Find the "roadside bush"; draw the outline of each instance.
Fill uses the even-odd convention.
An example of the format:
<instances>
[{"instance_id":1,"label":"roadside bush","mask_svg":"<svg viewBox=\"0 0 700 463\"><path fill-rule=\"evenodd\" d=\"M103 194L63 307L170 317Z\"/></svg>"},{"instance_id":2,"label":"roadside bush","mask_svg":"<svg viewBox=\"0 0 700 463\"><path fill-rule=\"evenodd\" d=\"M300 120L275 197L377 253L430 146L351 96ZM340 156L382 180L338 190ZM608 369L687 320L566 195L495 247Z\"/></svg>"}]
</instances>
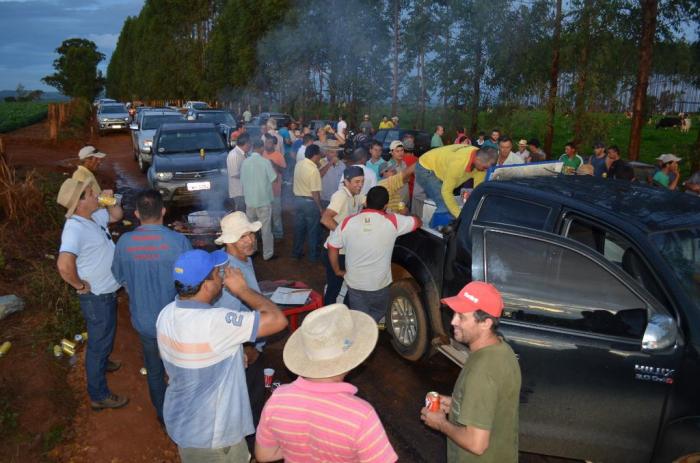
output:
<instances>
[{"instance_id":1,"label":"roadside bush","mask_svg":"<svg viewBox=\"0 0 700 463\"><path fill-rule=\"evenodd\" d=\"M87 100L83 98L74 98L69 102L68 113L69 115L68 120L65 125L60 128L59 138L64 139L69 139L82 138L89 128L92 118L92 113L93 109L91 103Z\"/></svg>"}]
</instances>

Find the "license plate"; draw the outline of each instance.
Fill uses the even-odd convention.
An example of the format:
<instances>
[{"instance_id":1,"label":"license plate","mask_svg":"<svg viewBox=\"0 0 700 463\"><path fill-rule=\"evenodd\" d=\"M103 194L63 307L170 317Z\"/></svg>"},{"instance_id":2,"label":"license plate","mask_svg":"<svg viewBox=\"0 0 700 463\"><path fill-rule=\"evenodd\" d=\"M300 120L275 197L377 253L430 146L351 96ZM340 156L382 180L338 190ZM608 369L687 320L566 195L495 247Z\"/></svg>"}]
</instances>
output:
<instances>
[{"instance_id":1,"label":"license plate","mask_svg":"<svg viewBox=\"0 0 700 463\"><path fill-rule=\"evenodd\" d=\"M211 186L209 181L205 181L201 182L191 182L187 183L187 190L189 191L193 191L208 190L212 187Z\"/></svg>"},{"instance_id":2,"label":"license plate","mask_svg":"<svg viewBox=\"0 0 700 463\"><path fill-rule=\"evenodd\" d=\"M116 124L112 126L113 128L118 129L122 128L122 125L120 124Z\"/></svg>"}]
</instances>

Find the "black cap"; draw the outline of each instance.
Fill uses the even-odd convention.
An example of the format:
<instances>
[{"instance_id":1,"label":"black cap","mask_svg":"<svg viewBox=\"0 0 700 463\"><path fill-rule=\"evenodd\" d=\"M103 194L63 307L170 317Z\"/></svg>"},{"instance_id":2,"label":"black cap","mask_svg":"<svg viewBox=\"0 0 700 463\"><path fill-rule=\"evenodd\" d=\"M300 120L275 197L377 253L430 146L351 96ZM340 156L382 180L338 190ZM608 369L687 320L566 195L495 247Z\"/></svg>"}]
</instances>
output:
<instances>
[{"instance_id":1,"label":"black cap","mask_svg":"<svg viewBox=\"0 0 700 463\"><path fill-rule=\"evenodd\" d=\"M345 180L350 180L356 177L363 176L364 176L364 170L359 166L350 166L345 169L343 175Z\"/></svg>"}]
</instances>

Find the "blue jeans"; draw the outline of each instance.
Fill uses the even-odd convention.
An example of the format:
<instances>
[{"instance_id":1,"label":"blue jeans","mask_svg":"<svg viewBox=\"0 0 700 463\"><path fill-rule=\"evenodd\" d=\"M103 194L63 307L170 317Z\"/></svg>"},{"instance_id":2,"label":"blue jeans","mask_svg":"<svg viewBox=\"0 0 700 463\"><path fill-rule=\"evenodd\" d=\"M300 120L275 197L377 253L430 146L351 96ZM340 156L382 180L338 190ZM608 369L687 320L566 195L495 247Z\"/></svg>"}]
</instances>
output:
<instances>
[{"instance_id":1,"label":"blue jeans","mask_svg":"<svg viewBox=\"0 0 700 463\"><path fill-rule=\"evenodd\" d=\"M442 191L441 191L443 183L434 173L435 172L425 169L420 163L416 163L415 176L418 183L423 189L427 197L435 202L436 207L435 214L445 213L449 212L442 196Z\"/></svg>"},{"instance_id":2,"label":"blue jeans","mask_svg":"<svg viewBox=\"0 0 700 463\"><path fill-rule=\"evenodd\" d=\"M328 255L328 252L325 248L322 254L322 261L325 267L326 279L326 289L323 300L324 305L335 304L345 279L336 275L332 268ZM345 270L345 255L340 254L339 257L339 265L341 270ZM347 300L347 294L345 299Z\"/></svg>"},{"instance_id":3,"label":"blue jeans","mask_svg":"<svg viewBox=\"0 0 700 463\"><path fill-rule=\"evenodd\" d=\"M275 239L282 239L283 237L282 207L281 196L274 196L272 203L272 233Z\"/></svg>"},{"instance_id":4,"label":"blue jeans","mask_svg":"<svg viewBox=\"0 0 700 463\"><path fill-rule=\"evenodd\" d=\"M165 392L167 386L165 380L165 371L163 363L159 354L157 339L139 333L143 352L144 364L147 371L147 380L150 398L159 419L163 420L163 405Z\"/></svg>"},{"instance_id":5,"label":"blue jeans","mask_svg":"<svg viewBox=\"0 0 700 463\"><path fill-rule=\"evenodd\" d=\"M86 322L88 336L85 360L88 392L91 401L100 401L107 398L110 394L105 375L109 356L112 352L116 330L117 300L116 293L97 295L91 294L79 295L80 307Z\"/></svg>"},{"instance_id":6,"label":"blue jeans","mask_svg":"<svg viewBox=\"0 0 700 463\"><path fill-rule=\"evenodd\" d=\"M304 242L306 241L308 245L308 259L312 262L319 262L320 222L320 213L315 201L310 197L303 197L295 196L294 202L295 207L293 247L292 256L299 259L303 254Z\"/></svg>"}]
</instances>

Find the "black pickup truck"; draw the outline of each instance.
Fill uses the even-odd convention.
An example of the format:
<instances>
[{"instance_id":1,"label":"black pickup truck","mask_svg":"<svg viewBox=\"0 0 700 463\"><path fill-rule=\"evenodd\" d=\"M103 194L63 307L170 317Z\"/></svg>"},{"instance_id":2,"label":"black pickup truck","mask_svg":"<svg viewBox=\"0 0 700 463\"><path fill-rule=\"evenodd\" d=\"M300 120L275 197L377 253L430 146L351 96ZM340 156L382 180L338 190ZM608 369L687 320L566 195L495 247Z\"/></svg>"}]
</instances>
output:
<instances>
[{"instance_id":1,"label":"black pickup truck","mask_svg":"<svg viewBox=\"0 0 700 463\"><path fill-rule=\"evenodd\" d=\"M690 195L619 181L587 177L555 176L484 182L473 191L450 231L443 234L426 227L397 239L392 261L393 285L392 303L386 319L393 346L406 359L417 361L439 350L460 364L469 353L451 338L451 312L439 302L442 297L454 295L471 279L492 282L502 293L505 305L500 331L516 353L521 366L520 447L522 451L592 461L627 462L669 462L700 451L700 199Z\"/></svg>"}]
</instances>

